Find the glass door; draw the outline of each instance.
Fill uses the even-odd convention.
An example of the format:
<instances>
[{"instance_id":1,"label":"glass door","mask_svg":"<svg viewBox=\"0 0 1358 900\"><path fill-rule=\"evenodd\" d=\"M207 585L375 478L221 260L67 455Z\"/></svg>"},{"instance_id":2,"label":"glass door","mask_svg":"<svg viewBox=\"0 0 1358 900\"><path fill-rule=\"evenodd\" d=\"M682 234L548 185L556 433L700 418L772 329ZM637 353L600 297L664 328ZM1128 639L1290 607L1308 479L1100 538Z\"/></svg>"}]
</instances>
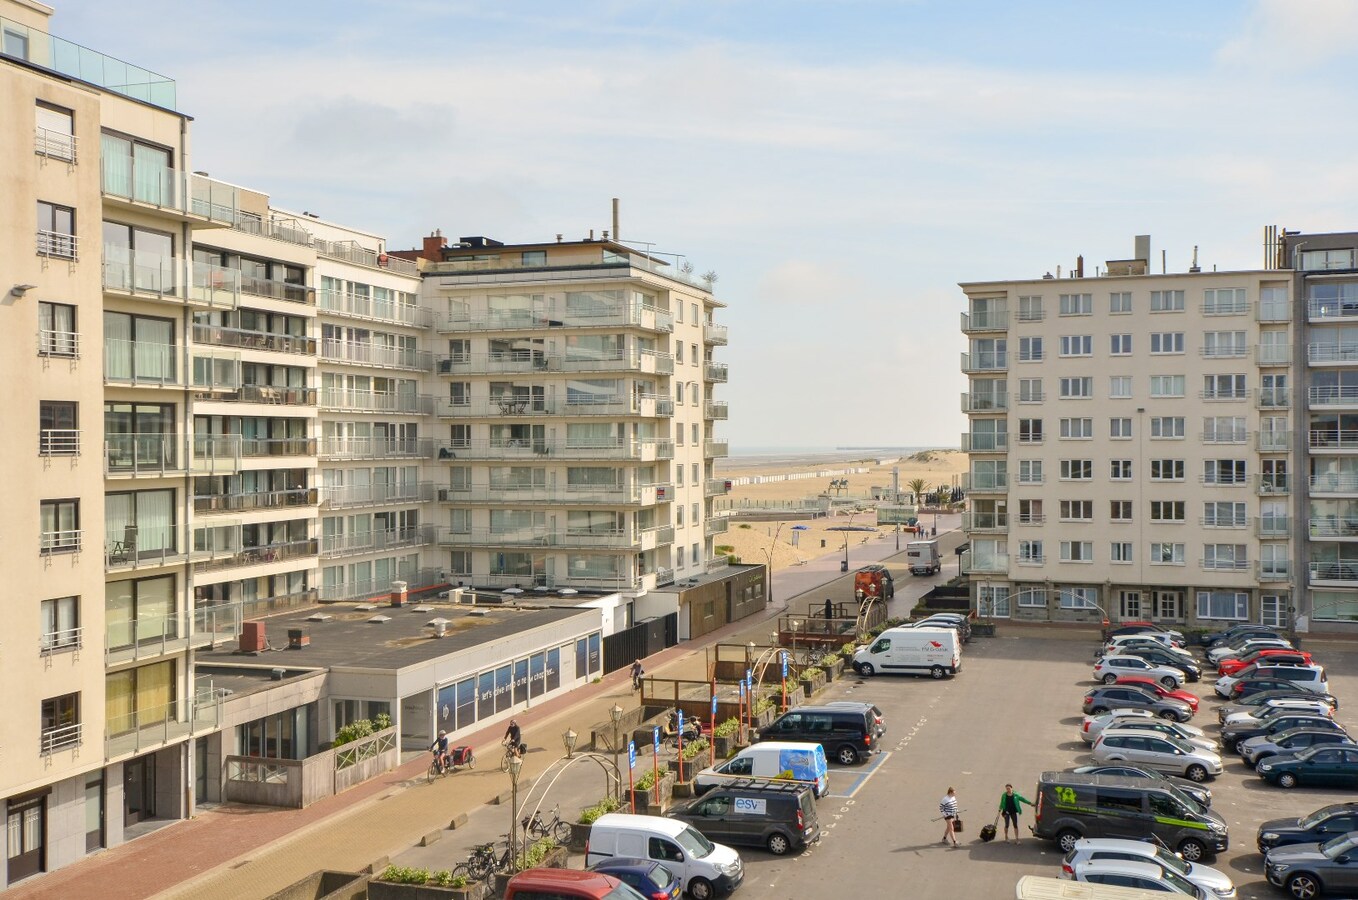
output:
<instances>
[{"instance_id":1,"label":"glass door","mask_svg":"<svg viewBox=\"0 0 1358 900\"><path fill-rule=\"evenodd\" d=\"M124 762L124 825L132 825L155 816L155 781L154 758L149 756Z\"/></svg>"},{"instance_id":2,"label":"glass door","mask_svg":"<svg viewBox=\"0 0 1358 900\"><path fill-rule=\"evenodd\" d=\"M20 801L10 801L7 812L6 825L7 851L7 881L11 884L21 879L45 870L45 795Z\"/></svg>"},{"instance_id":3,"label":"glass door","mask_svg":"<svg viewBox=\"0 0 1358 900\"><path fill-rule=\"evenodd\" d=\"M101 772L90 775L86 780L85 795L86 853L105 847L105 801L103 776Z\"/></svg>"}]
</instances>

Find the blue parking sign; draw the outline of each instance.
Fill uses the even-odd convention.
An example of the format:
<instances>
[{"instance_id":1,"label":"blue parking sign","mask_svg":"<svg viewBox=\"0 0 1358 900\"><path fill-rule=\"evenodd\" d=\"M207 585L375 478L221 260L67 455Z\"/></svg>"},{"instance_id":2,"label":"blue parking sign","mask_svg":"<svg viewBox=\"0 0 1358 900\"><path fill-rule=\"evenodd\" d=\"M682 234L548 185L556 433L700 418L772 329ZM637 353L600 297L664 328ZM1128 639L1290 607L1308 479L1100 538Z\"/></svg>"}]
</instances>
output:
<instances>
[{"instance_id":1,"label":"blue parking sign","mask_svg":"<svg viewBox=\"0 0 1358 900\"><path fill-rule=\"evenodd\" d=\"M677 711L677 724L678 732L682 735L684 724L684 714L682 709Z\"/></svg>"},{"instance_id":2,"label":"blue parking sign","mask_svg":"<svg viewBox=\"0 0 1358 900\"><path fill-rule=\"evenodd\" d=\"M660 744L661 740L660 735L660 730L659 726L653 726L653 744L654 752L658 753L660 749Z\"/></svg>"},{"instance_id":3,"label":"blue parking sign","mask_svg":"<svg viewBox=\"0 0 1358 900\"><path fill-rule=\"evenodd\" d=\"M753 685L753 673L751 668L747 668L746 677L746 681L751 685Z\"/></svg>"},{"instance_id":4,"label":"blue parking sign","mask_svg":"<svg viewBox=\"0 0 1358 900\"><path fill-rule=\"evenodd\" d=\"M634 740L629 740L628 748L629 764L629 768L634 769L636 764L636 746Z\"/></svg>"},{"instance_id":5,"label":"blue parking sign","mask_svg":"<svg viewBox=\"0 0 1358 900\"><path fill-rule=\"evenodd\" d=\"M784 650L781 655L782 678L786 679L788 674L788 655Z\"/></svg>"},{"instance_id":6,"label":"blue parking sign","mask_svg":"<svg viewBox=\"0 0 1358 900\"><path fill-rule=\"evenodd\" d=\"M717 715L718 709L718 697L714 694L711 699L711 716L714 726Z\"/></svg>"}]
</instances>

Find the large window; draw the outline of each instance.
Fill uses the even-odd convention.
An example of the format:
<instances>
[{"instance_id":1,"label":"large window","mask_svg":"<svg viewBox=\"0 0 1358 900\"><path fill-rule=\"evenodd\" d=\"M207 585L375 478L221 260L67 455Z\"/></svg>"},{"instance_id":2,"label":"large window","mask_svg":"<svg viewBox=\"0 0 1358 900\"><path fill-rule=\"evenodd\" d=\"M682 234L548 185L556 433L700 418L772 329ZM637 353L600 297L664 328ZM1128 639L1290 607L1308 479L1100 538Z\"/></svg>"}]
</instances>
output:
<instances>
[{"instance_id":1,"label":"large window","mask_svg":"<svg viewBox=\"0 0 1358 900\"><path fill-rule=\"evenodd\" d=\"M1167 332L1165 333L1151 333L1150 338L1150 350L1153 355L1184 354L1184 332Z\"/></svg>"},{"instance_id":2,"label":"large window","mask_svg":"<svg viewBox=\"0 0 1358 900\"><path fill-rule=\"evenodd\" d=\"M1092 480L1093 461L1088 459L1062 459L1060 463L1060 476L1062 480Z\"/></svg>"},{"instance_id":3,"label":"large window","mask_svg":"<svg viewBox=\"0 0 1358 900\"><path fill-rule=\"evenodd\" d=\"M1203 398L1209 400L1242 400L1246 398L1246 383L1244 374L1204 375Z\"/></svg>"},{"instance_id":4,"label":"large window","mask_svg":"<svg viewBox=\"0 0 1358 900\"><path fill-rule=\"evenodd\" d=\"M79 356L79 336L76 328L77 318L75 305L46 302L39 302L38 307L39 331L39 356L74 358Z\"/></svg>"},{"instance_id":5,"label":"large window","mask_svg":"<svg viewBox=\"0 0 1358 900\"><path fill-rule=\"evenodd\" d=\"M1182 523L1185 519L1185 500L1169 501L1153 500L1150 504L1150 520L1158 522Z\"/></svg>"},{"instance_id":6,"label":"large window","mask_svg":"<svg viewBox=\"0 0 1358 900\"><path fill-rule=\"evenodd\" d=\"M76 259L75 209L42 201L37 201L37 251L39 255L72 259Z\"/></svg>"},{"instance_id":7,"label":"large window","mask_svg":"<svg viewBox=\"0 0 1358 900\"><path fill-rule=\"evenodd\" d=\"M1242 570L1248 567L1247 544L1205 544L1204 549L1203 568L1210 570Z\"/></svg>"},{"instance_id":8,"label":"large window","mask_svg":"<svg viewBox=\"0 0 1358 900\"><path fill-rule=\"evenodd\" d=\"M1217 591L1198 591L1196 597L1196 614L1198 619L1248 620L1248 594L1243 592Z\"/></svg>"},{"instance_id":9,"label":"large window","mask_svg":"<svg viewBox=\"0 0 1358 900\"><path fill-rule=\"evenodd\" d=\"M141 643L173 639L180 636L178 616L176 612L176 579L172 574L144 579L112 582L106 583L106 640L108 649L117 650L129 648Z\"/></svg>"},{"instance_id":10,"label":"large window","mask_svg":"<svg viewBox=\"0 0 1358 900\"><path fill-rule=\"evenodd\" d=\"M104 319L105 378L112 381L138 383L174 383L177 379L177 352L175 346L174 320L131 315L105 311Z\"/></svg>"},{"instance_id":11,"label":"large window","mask_svg":"<svg viewBox=\"0 0 1358 900\"><path fill-rule=\"evenodd\" d=\"M312 754L317 746L314 734L315 708L314 703L252 721L237 728L240 755L272 759L301 760ZM380 712L389 711L389 704L378 701L337 701L336 706L336 728L341 727L340 717L341 709L347 704L363 704L363 718L371 719Z\"/></svg>"},{"instance_id":12,"label":"large window","mask_svg":"<svg viewBox=\"0 0 1358 900\"><path fill-rule=\"evenodd\" d=\"M105 685L106 699L106 727L109 734L120 734L177 719L177 705L175 701L175 661L171 660L106 675Z\"/></svg>"},{"instance_id":13,"label":"large window","mask_svg":"<svg viewBox=\"0 0 1358 900\"><path fill-rule=\"evenodd\" d=\"M110 563L116 563L173 555L177 548L177 528L175 516L175 490L158 490L112 493L105 495L105 534Z\"/></svg>"},{"instance_id":14,"label":"large window","mask_svg":"<svg viewBox=\"0 0 1358 900\"><path fill-rule=\"evenodd\" d=\"M1151 375L1150 380L1150 397L1155 398L1168 398L1183 397L1185 389L1184 384L1184 375Z\"/></svg>"},{"instance_id":15,"label":"large window","mask_svg":"<svg viewBox=\"0 0 1358 900\"><path fill-rule=\"evenodd\" d=\"M1093 500L1060 500L1059 506L1060 519L1064 521L1093 521Z\"/></svg>"},{"instance_id":16,"label":"large window","mask_svg":"<svg viewBox=\"0 0 1358 900\"><path fill-rule=\"evenodd\" d=\"M1093 437L1093 431L1092 418L1060 418L1060 438L1065 439L1089 439Z\"/></svg>"},{"instance_id":17,"label":"large window","mask_svg":"<svg viewBox=\"0 0 1358 900\"><path fill-rule=\"evenodd\" d=\"M40 505L40 553L48 554L80 551L82 534L80 523L79 499L62 499L42 501Z\"/></svg>"},{"instance_id":18,"label":"large window","mask_svg":"<svg viewBox=\"0 0 1358 900\"><path fill-rule=\"evenodd\" d=\"M1184 543L1156 542L1150 544L1149 560L1152 565L1184 565L1185 557L1185 547Z\"/></svg>"},{"instance_id":19,"label":"large window","mask_svg":"<svg viewBox=\"0 0 1358 900\"><path fill-rule=\"evenodd\" d=\"M36 139L35 144L35 152L40 155L74 163L76 159L76 141L74 131L74 115L71 110L38 101L36 105L35 114Z\"/></svg>"},{"instance_id":20,"label":"large window","mask_svg":"<svg viewBox=\"0 0 1358 900\"><path fill-rule=\"evenodd\" d=\"M177 454L175 407L169 404L106 402L104 408L104 422L107 464L111 471L174 468Z\"/></svg>"},{"instance_id":21,"label":"large window","mask_svg":"<svg viewBox=\"0 0 1358 900\"><path fill-rule=\"evenodd\" d=\"M40 401L40 410L39 452L41 456L69 456L78 455L80 451L80 436L78 420L78 404L74 402L58 401Z\"/></svg>"},{"instance_id":22,"label":"large window","mask_svg":"<svg viewBox=\"0 0 1358 900\"><path fill-rule=\"evenodd\" d=\"M1093 397L1092 377L1086 376L1082 377L1063 377L1059 379L1060 395L1061 399L1089 399Z\"/></svg>"},{"instance_id":23,"label":"large window","mask_svg":"<svg viewBox=\"0 0 1358 900\"><path fill-rule=\"evenodd\" d=\"M1044 357L1043 337L1038 336L1032 337L1020 337L1019 342L1019 362L1026 362L1041 361Z\"/></svg>"},{"instance_id":24,"label":"large window","mask_svg":"<svg viewBox=\"0 0 1358 900\"><path fill-rule=\"evenodd\" d=\"M82 641L79 610L79 596L71 596L40 601L41 630L40 647L43 653L80 648Z\"/></svg>"},{"instance_id":25,"label":"large window","mask_svg":"<svg viewBox=\"0 0 1358 900\"><path fill-rule=\"evenodd\" d=\"M1158 416L1151 418L1150 435L1152 439L1183 439L1185 435L1185 417L1166 417Z\"/></svg>"},{"instance_id":26,"label":"large window","mask_svg":"<svg viewBox=\"0 0 1358 900\"><path fill-rule=\"evenodd\" d=\"M1185 477L1185 470L1184 459L1151 459L1150 464L1150 480L1155 481L1183 481Z\"/></svg>"},{"instance_id":27,"label":"large window","mask_svg":"<svg viewBox=\"0 0 1358 900\"><path fill-rule=\"evenodd\" d=\"M1059 294L1059 314L1063 316L1086 316L1092 314L1092 294Z\"/></svg>"},{"instance_id":28,"label":"large window","mask_svg":"<svg viewBox=\"0 0 1358 900\"><path fill-rule=\"evenodd\" d=\"M173 252L173 238L169 234L111 221L104 221L102 226L104 277L105 287L121 290L149 292L159 294L173 294L177 286L177 272Z\"/></svg>"},{"instance_id":29,"label":"large window","mask_svg":"<svg viewBox=\"0 0 1358 900\"><path fill-rule=\"evenodd\" d=\"M1184 311L1184 290L1170 290L1168 291L1151 291L1151 312L1161 312Z\"/></svg>"},{"instance_id":30,"label":"large window","mask_svg":"<svg viewBox=\"0 0 1358 900\"><path fill-rule=\"evenodd\" d=\"M64 748L79 745L81 741L80 693L72 693L43 700L41 704L41 751L45 754Z\"/></svg>"},{"instance_id":31,"label":"large window","mask_svg":"<svg viewBox=\"0 0 1358 900\"><path fill-rule=\"evenodd\" d=\"M1061 541L1060 546L1060 557L1062 562L1093 562L1093 543L1089 541Z\"/></svg>"},{"instance_id":32,"label":"large window","mask_svg":"<svg viewBox=\"0 0 1358 900\"><path fill-rule=\"evenodd\" d=\"M1062 609L1086 610L1097 608L1098 592L1096 588L1090 587L1071 587L1059 589L1059 604Z\"/></svg>"},{"instance_id":33,"label":"large window","mask_svg":"<svg viewBox=\"0 0 1358 900\"><path fill-rule=\"evenodd\" d=\"M1092 335L1066 335L1060 337L1060 356L1065 357L1083 357L1092 356Z\"/></svg>"},{"instance_id":34,"label":"large window","mask_svg":"<svg viewBox=\"0 0 1358 900\"><path fill-rule=\"evenodd\" d=\"M103 186L106 193L158 206L181 206L183 188L172 169L172 156L170 150L108 132L101 135L101 157Z\"/></svg>"}]
</instances>

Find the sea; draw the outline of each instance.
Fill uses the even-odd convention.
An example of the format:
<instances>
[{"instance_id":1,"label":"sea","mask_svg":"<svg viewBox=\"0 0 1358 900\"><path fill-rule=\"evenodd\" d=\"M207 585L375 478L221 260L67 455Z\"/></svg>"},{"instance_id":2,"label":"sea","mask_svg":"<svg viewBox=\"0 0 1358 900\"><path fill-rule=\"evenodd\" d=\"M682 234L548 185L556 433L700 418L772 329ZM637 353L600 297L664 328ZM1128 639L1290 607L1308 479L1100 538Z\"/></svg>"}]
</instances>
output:
<instances>
[{"instance_id":1,"label":"sea","mask_svg":"<svg viewBox=\"0 0 1358 900\"><path fill-rule=\"evenodd\" d=\"M747 447L731 446L728 456L719 460L716 468L721 471L733 471L745 468L795 465L811 467L869 459L888 459L908 456L924 450L956 450L956 447L901 446L863 447Z\"/></svg>"}]
</instances>

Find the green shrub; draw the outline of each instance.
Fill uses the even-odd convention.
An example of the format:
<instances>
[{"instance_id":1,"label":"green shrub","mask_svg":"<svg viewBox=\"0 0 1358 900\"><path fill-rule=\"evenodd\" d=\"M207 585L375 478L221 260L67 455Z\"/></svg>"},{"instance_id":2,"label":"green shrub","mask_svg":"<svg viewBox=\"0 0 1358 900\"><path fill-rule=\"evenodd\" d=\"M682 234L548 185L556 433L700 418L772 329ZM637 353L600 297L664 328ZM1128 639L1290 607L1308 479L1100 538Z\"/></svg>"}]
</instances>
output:
<instances>
[{"instance_id":1,"label":"green shrub","mask_svg":"<svg viewBox=\"0 0 1358 900\"><path fill-rule=\"evenodd\" d=\"M707 738L698 738L684 745L682 757L684 761L690 761L701 753L706 751L709 745Z\"/></svg>"},{"instance_id":2,"label":"green shrub","mask_svg":"<svg viewBox=\"0 0 1358 900\"><path fill-rule=\"evenodd\" d=\"M371 735L375 730L372 722L363 718L338 729L333 746L338 747Z\"/></svg>"},{"instance_id":3,"label":"green shrub","mask_svg":"<svg viewBox=\"0 0 1358 900\"><path fill-rule=\"evenodd\" d=\"M516 870L539 867L547 856L557 845L551 837L544 837L529 845L518 857L516 861Z\"/></svg>"},{"instance_id":4,"label":"green shrub","mask_svg":"<svg viewBox=\"0 0 1358 900\"><path fill-rule=\"evenodd\" d=\"M852 657L856 650L856 645L852 642L847 642L840 648L839 655L844 658L847 659Z\"/></svg>"},{"instance_id":5,"label":"green shrub","mask_svg":"<svg viewBox=\"0 0 1358 900\"><path fill-rule=\"evenodd\" d=\"M639 791L647 791L654 787L656 775L654 769L647 769L640 778L636 779L633 784L633 789Z\"/></svg>"},{"instance_id":6,"label":"green shrub","mask_svg":"<svg viewBox=\"0 0 1358 900\"><path fill-rule=\"evenodd\" d=\"M603 799L592 806L583 808L578 818L578 823L584 825L591 825L601 817L620 808L620 803L615 799L610 797Z\"/></svg>"},{"instance_id":7,"label":"green shrub","mask_svg":"<svg viewBox=\"0 0 1358 900\"><path fill-rule=\"evenodd\" d=\"M391 727L392 723L390 716L385 713L379 713L374 720L375 726L374 730L379 731L384 730Z\"/></svg>"},{"instance_id":8,"label":"green shrub","mask_svg":"<svg viewBox=\"0 0 1358 900\"><path fill-rule=\"evenodd\" d=\"M734 736L739 729L739 719L731 717L714 727L713 734L716 737L721 737L725 738Z\"/></svg>"},{"instance_id":9,"label":"green shrub","mask_svg":"<svg viewBox=\"0 0 1358 900\"><path fill-rule=\"evenodd\" d=\"M754 714L758 715L775 708L775 703L772 697L766 696L757 701L753 709Z\"/></svg>"},{"instance_id":10,"label":"green shrub","mask_svg":"<svg viewBox=\"0 0 1358 900\"><path fill-rule=\"evenodd\" d=\"M379 880L393 883L415 885L425 885L431 878L430 872L426 869L390 865L379 875Z\"/></svg>"},{"instance_id":11,"label":"green shrub","mask_svg":"<svg viewBox=\"0 0 1358 900\"><path fill-rule=\"evenodd\" d=\"M752 526L748 523L742 523L737 526L742 529L750 529Z\"/></svg>"},{"instance_id":12,"label":"green shrub","mask_svg":"<svg viewBox=\"0 0 1358 900\"><path fill-rule=\"evenodd\" d=\"M717 554L730 554L734 552L735 548L730 545L717 545L714 549Z\"/></svg>"},{"instance_id":13,"label":"green shrub","mask_svg":"<svg viewBox=\"0 0 1358 900\"><path fill-rule=\"evenodd\" d=\"M464 875L453 876L452 872L448 870L441 870L430 875L430 883L438 887L451 888L462 888L466 887L467 877Z\"/></svg>"}]
</instances>

